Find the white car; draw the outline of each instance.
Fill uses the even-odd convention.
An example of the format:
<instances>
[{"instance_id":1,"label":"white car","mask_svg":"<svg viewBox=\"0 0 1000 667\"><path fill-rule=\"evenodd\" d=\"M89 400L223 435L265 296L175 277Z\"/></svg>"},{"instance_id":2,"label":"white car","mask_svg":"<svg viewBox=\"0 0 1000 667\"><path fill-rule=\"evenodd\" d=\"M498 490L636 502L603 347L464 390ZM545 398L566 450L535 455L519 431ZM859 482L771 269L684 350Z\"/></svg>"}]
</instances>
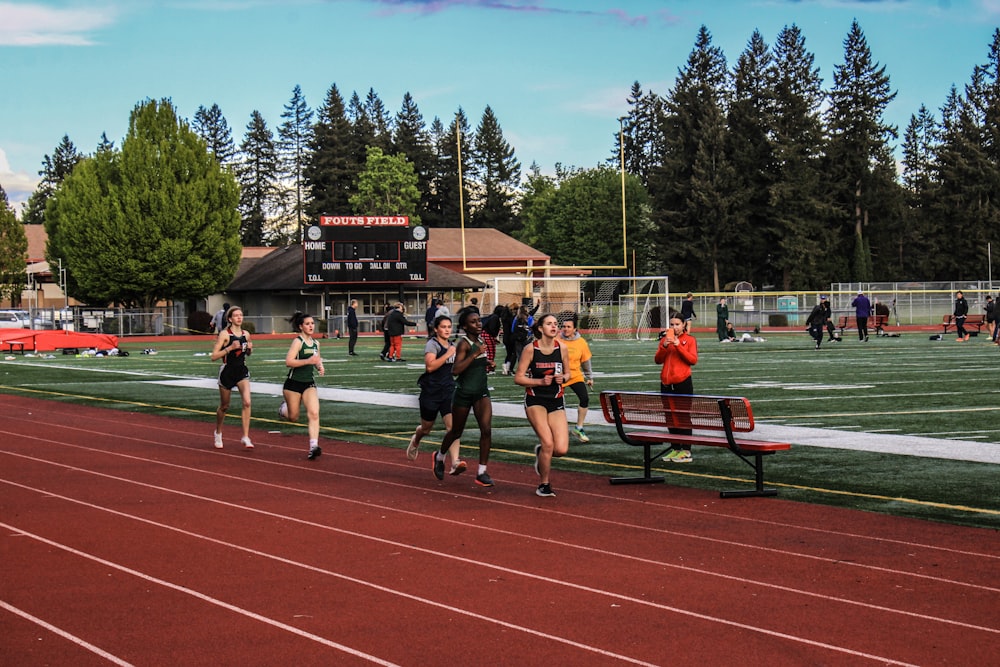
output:
<instances>
[{"instance_id":1,"label":"white car","mask_svg":"<svg viewBox=\"0 0 1000 667\"><path fill-rule=\"evenodd\" d=\"M0 311L0 328L9 329L27 329L31 326L29 313L27 311L9 310Z\"/></svg>"}]
</instances>

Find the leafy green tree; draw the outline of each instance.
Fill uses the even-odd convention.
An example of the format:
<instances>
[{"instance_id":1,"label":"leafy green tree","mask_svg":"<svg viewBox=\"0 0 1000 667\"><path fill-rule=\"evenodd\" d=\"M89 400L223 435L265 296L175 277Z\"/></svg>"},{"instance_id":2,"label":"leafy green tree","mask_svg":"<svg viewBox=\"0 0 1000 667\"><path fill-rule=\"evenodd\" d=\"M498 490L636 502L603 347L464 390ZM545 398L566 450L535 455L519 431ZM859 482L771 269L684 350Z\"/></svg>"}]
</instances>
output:
<instances>
[{"instance_id":1,"label":"leafy green tree","mask_svg":"<svg viewBox=\"0 0 1000 667\"><path fill-rule=\"evenodd\" d=\"M285 120L278 128L278 146L283 174L292 184L293 189L292 204L292 215L297 226L297 240L304 238L306 198L304 172L309 161L309 147L311 139L313 112L309 108L299 85L293 88L292 98L285 106L281 116Z\"/></svg>"},{"instance_id":2,"label":"leafy green tree","mask_svg":"<svg viewBox=\"0 0 1000 667\"><path fill-rule=\"evenodd\" d=\"M358 177L358 191L350 200L354 213L360 215L408 215L412 225L419 225L421 221L418 212L420 194L417 188L417 178L412 164L403 155L385 155L380 148L373 146L368 148L368 156L365 170Z\"/></svg>"},{"instance_id":3,"label":"leafy green tree","mask_svg":"<svg viewBox=\"0 0 1000 667\"><path fill-rule=\"evenodd\" d=\"M639 271L646 272L660 268L655 263L655 236L649 216L650 206L648 193L637 175L626 174L625 202L626 206L627 238L623 239L622 224L622 187L620 170L604 165L591 169L573 169L567 172L559 171L554 179L541 175L536 164L532 166L522 203L523 228L521 239L553 257L556 263L583 266L621 266L625 257L623 241L627 242L629 252L635 248Z\"/></svg>"},{"instance_id":4,"label":"leafy green tree","mask_svg":"<svg viewBox=\"0 0 1000 667\"><path fill-rule=\"evenodd\" d=\"M473 175L478 185L476 198L470 222L471 227L494 228L509 235L520 227L515 208L521 179L521 165L516 159L514 150L505 139L500 124L491 108L487 106L475 133L472 163Z\"/></svg>"},{"instance_id":5,"label":"leafy green tree","mask_svg":"<svg viewBox=\"0 0 1000 667\"><path fill-rule=\"evenodd\" d=\"M763 242L768 251L766 275L786 290L795 286L814 287L829 285L834 276L827 272L826 254L830 252L831 233L826 222L831 215L823 173L824 134L820 110L824 97L819 71L814 65L814 55L807 50L804 38L797 26L792 25L781 30L775 43L771 78L774 91L772 115L773 175L769 195L769 222L765 228Z\"/></svg>"},{"instance_id":6,"label":"leafy green tree","mask_svg":"<svg viewBox=\"0 0 1000 667\"><path fill-rule=\"evenodd\" d=\"M884 121L884 110L897 94L890 90L890 80L883 67L874 61L866 39L856 19L844 41L844 63L835 66L833 87L830 93L830 107L827 114L830 138L828 149L827 172L830 176L840 214L835 221L838 232L837 244L831 248L830 258L854 257L850 267L836 264L832 267L835 273L846 275L848 267L854 280L865 282L873 279L873 268L869 252L866 228L870 225L892 225L886 203L895 200L898 195L891 141L898 137L897 129Z\"/></svg>"},{"instance_id":7,"label":"leafy green tree","mask_svg":"<svg viewBox=\"0 0 1000 667\"><path fill-rule=\"evenodd\" d=\"M195 114L192 126L194 130L206 143L209 150L216 158L222 166L227 167L232 165L236 155L236 151L231 130L217 103L208 108L200 105Z\"/></svg>"},{"instance_id":8,"label":"leafy green tree","mask_svg":"<svg viewBox=\"0 0 1000 667\"><path fill-rule=\"evenodd\" d=\"M352 127L346 116L343 99L335 83L329 88L323 104L317 111L317 121L313 127L308 161L305 166L303 176L312 196L306 206L306 213L315 220L321 215L338 215L350 211L350 197L355 191L356 172L350 168L351 161L349 152L352 139Z\"/></svg>"},{"instance_id":9,"label":"leafy green tree","mask_svg":"<svg viewBox=\"0 0 1000 667\"><path fill-rule=\"evenodd\" d=\"M177 116L170 100L140 102L133 110L121 151L99 150L93 157L82 160L66 178L48 206L45 225L49 238L46 256L52 264L60 260L74 279L72 296L93 304L115 303L149 310L161 301L201 298L226 288L238 268L241 252L239 239L238 188L234 180L206 150L204 142Z\"/></svg>"},{"instance_id":10,"label":"leafy green tree","mask_svg":"<svg viewBox=\"0 0 1000 667\"><path fill-rule=\"evenodd\" d=\"M18 220L14 211L10 206L5 190L0 185L0 299L10 299L12 305L19 305L22 292L26 283L27 240L23 224Z\"/></svg>"},{"instance_id":11,"label":"leafy green tree","mask_svg":"<svg viewBox=\"0 0 1000 667\"><path fill-rule=\"evenodd\" d=\"M45 210L47 203L64 179L70 174L75 166L84 157L65 134L53 152L52 157L46 154L43 159L42 169L38 173L42 178L38 187L29 198L22 217L25 224L44 224Z\"/></svg>"},{"instance_id":12,"label":"leafy green tree","mask_svg":"<svg viewBox=\"0 0 1000 667\"><path fill-rule=\"evenodd\" d=\"M259 111L253 110L241 147L241 158L236 168L236 173L240 186L239 210L242 220L239 234L243 244L249 246L259 246L269 242L279 245L300 240L297 227L293 232L272 224L283 209L285 192L280 183L282 171L280 157L273 135Z\"/></svg>"}]
</instances>

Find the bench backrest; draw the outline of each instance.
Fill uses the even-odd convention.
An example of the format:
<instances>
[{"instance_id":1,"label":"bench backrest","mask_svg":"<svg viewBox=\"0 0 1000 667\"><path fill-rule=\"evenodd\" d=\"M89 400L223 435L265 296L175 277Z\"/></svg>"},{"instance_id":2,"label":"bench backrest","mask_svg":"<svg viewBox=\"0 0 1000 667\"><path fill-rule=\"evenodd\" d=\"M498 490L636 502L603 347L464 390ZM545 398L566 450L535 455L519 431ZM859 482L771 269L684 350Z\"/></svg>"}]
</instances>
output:
<instances>
[{"instance_id":1,"label":"bench backrest","mask_svg":"<svg viewBox=\"0 0 1000 667\"><path fill-rule=\"evenodd\" d=\"M755 428L750 402L745 398L696 395L665 394L650 392L631 392L605 391L600 394L605 421L626 426L650 426L672 428L726 431L725 412L729 415L729 432L750 432Z\"/></svg>"}]
</instances>

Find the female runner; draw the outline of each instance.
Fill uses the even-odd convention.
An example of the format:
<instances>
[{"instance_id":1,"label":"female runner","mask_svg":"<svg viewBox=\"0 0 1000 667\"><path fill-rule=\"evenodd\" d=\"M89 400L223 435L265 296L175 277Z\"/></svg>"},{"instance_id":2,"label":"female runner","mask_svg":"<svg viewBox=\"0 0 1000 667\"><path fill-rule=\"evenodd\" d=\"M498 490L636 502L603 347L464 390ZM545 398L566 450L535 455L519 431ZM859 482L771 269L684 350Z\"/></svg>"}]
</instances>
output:
<instances>
[{"instance_id":1,"label":"female runner","mask_svg":"<svg viewBox=\"0 0 1000 667\"><path fill-rule=\"evenodd\" d=\"M250 450L254 448L249 436L251 412L250 374L246 364L246 357L251 354L252 346L249 333L242 328L243 312L239 307L233 306L224 313L223 321L228 326L220 330L210 358L213 361L225 359L220 369L218 381L220 400L216 415L216 428L214 434L214 446L218 449L223 448L222 426L229 407L233 388L237 388L241 398L242 408L241 413L243 434L241 441L245 449Z\"/></svg>"},{"instance_id":2,"label":"female runner","mask_svg":"<svg viewBox=\"0 0 1000 667\"><path fill-rule=\"evenodd\" d=\"M307 459L313 460L321 455L322 451L318 444L319 428L319 403L318 392L315 382L315 374L323 376L325 372L318 344L314 339L315 321L311 315L296 312L289 320L293 328L298 334L292 342L286 355L285 364L290 369L283 387L284 400L279 408L279 416L291 422L297 422L302 404L306 407L309 444Z\"/></svg>"}]
</instances>

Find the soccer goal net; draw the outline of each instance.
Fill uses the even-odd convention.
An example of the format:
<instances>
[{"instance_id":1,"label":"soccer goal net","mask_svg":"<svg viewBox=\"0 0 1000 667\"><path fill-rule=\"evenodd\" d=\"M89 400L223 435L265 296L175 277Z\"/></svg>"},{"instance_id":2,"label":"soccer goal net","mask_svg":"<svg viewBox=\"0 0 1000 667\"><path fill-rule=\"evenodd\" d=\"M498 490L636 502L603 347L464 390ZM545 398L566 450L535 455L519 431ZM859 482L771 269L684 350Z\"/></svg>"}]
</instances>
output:
<instances>
[{"instance_id":1,"label":"soccer goal net","mask_svg":"<svg viewBox=\"0 0 1000 667\"><path fill-rule=\"evenodd\" d=\"M578 313L580 329L586 331L589 337L615 339L647 339L654 336L667 325L668 317L668 277L634 277L562 277L536 278L498 277L488 279L484 294L483 313L490 313L498 304L514 308L525 305L531 308L539 304L536 316L545 313L554 313L560 320L573 313Z\"/></svg>"}]
</instances>

